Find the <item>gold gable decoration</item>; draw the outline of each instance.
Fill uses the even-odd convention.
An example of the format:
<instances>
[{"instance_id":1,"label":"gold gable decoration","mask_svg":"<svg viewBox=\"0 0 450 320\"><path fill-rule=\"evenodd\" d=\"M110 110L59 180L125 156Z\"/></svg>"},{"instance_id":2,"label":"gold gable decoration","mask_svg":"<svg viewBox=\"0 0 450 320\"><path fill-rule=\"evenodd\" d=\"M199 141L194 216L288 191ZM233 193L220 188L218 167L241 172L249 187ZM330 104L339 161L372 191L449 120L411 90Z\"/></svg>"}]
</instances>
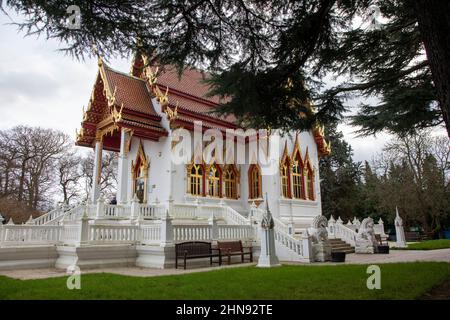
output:
<instances>
[{"instance_id":1,"label":"gold gable decoration","mask_svg":"<svg viewBox=\"0 0 450 320\"><path fill-rule=\"evenodd\" d=\"M322 126L316 123L312 130L314 139L317 145L318 153L318 157L325 156L331 154L331 143L327 142L325 138L324 132L324 128L323 124Z\"/></svg>"}]
</instances>

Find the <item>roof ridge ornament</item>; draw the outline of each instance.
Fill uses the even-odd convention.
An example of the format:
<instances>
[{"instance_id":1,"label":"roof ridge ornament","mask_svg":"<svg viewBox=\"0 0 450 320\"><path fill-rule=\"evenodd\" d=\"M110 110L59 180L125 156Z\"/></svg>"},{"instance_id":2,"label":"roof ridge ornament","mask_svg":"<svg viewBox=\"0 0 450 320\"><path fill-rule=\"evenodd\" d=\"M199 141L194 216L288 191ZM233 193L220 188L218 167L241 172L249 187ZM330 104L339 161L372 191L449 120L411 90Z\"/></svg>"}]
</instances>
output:
<instances>
[{"instance_id":1,"label":"roof ridge ornament","mask_svg":"<svg viewBox=\"0 0 450 320\"><path fill-rule=\"evenodd\" d=\"M173 111L169 106L166 107L164 111L166 113L168 121L170 122L176 119L177 117L177 110L179 105L179 101L177 101L175 107Z\"/></svg>"},{"instance_id":2,"label":"roof ridge ornament","mask_svg":"<svg viewBox=\"0 0 450 320\"><path fill-rule=\"evenodd\" d=\"M99 51L97 46L94 42L92 45L92 51L97 57L98 62L97 62L99 67L102 67L103 65L103 60L100 54L99 55Z\"/></svg>"}]
</instances>

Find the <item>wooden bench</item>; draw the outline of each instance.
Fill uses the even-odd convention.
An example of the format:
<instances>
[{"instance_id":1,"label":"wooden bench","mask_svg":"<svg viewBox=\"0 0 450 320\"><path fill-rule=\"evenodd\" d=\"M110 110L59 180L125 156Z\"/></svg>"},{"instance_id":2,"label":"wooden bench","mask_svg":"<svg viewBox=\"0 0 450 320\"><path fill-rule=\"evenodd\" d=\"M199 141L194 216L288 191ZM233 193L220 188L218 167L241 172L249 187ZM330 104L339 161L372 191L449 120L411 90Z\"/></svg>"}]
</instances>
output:
<instances>
[{"instance_id":1,"label":"wooden bench","mask_svg":"<svg viewBox=\"0 0 450 320\"><path fill-rule=\"evenodd\" d=\"M389 245L386 239L384 242L381 237L381 235L377 234L375 234L375 238L378 243L377 248L376 246L375 253L389 254Z\"/></svg>"},{"instance_id":2,"label":"wooden bench","mask_svg":"<svg viewBox=\"0 0 450 320\"><path fill-rule=\"evenodd\" d=\"M387 240L383 241L381 237L381 235L377 234L375 234L375 238L378 243L379 246L389 245L388 244Z\"/></svg>"},{"instance_id":3,"label":"wooden bench","mask_svg":"<svg viewBox=\"0 0 450 320\"><path fill-rule=\"evenodd\" d=\"M405 232L405 240L408 242L413 242L420 241L422 240L419 232L413 231L408 231L410 232Z\"/></svg>"},{"instance_id":4,"label":"wooden bench","mask_svg":"<svg viewBox=\"0 0 450 320\"><path fill-rule=\"evenodd\" d=\"M234 256L241 256L241 262L244 262L244 257L245 255L249 255L249 261L253 263L253 254L252 247L243 247L242 242L242 241L238 240L240 241L218 241L217 244L221 256L227 256L228 258L228 264L231 264L231 257ZM243 250L246 249L248 250Z\"/></svg>"},{"instance_id":5,"label":"wooden bench","mask_svg":"<svg viewBox=\"0 0 450 320\"><path fill-rule=\"evenodd\" d=\"M175 262L175 268L178 268L178 259L183 257L184 263L184 269L186 269L186 261L190 259L210 258L210 265L214 264L213 263L213 257L218 257L219 259L217 263L221 266L221 259L220 250L212 248L211 242L190 241L192 242L186 242L175 244L175 255L176 253ZM214 253L215 250L218 253Z\"/></svg>"}]
</instances>

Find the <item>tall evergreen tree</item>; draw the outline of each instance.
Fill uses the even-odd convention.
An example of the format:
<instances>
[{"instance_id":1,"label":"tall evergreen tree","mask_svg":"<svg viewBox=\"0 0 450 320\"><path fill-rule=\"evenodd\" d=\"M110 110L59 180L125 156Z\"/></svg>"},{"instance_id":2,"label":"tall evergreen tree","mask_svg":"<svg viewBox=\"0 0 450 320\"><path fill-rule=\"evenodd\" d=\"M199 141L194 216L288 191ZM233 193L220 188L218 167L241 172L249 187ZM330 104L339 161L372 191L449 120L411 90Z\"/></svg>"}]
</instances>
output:
<instances>
[{"instance_id":1,"label":"tall evergreen tree","mask_svg":"<svg viewBox=\"0 0 450 320\"><path fill-rule=\"evenodd\" d=\"M351 92L368 96L379 95L382 99L381 104L366 104L353 120L354 124L362 126L362 133L367 134L386 129L396 132L403 132L444 123L450 133L449 113L450 107L450 40L450 2L438 0L340 0L311 0L295 1L249 0L245 1L219 0L174 1L160 0L109 0L87 1L0 0L0 8L11 8L28 18L18 26L29 34L43 33L49 38L56 38L66 43L68 52L82 57L95 43L103 55L113 53L127 55L132 50L141 50L151 56L150 63L173 64L181 68L187 64L207 68L215 73L211 80L214 93L229 96L220 112L236 114L243 125L258 127L306 129L318 120L324 123L338 119L346 108L344 103ZM376 28L355 28L355 18L369 16L375 7L387 21ZM74 4L80 7L81 24L79 29L73 29L67 22L69 15L66 10ZM345 81L330 89L323 90L324 76L330 73L344 77ZM315 102L317 114L309 105L311 99Z\"/></svg>"},{"instance_id":2,"label":"tall evergreen tree","mask_svg":"<svg viewBox=\"0 0 450 320\"><path fill-rule=\"evenodd\" d=\"M320 169L322 208L323 214L329 218L332 214L336 219L339 215L343 219L351 219L359 214L358 210L360 193L358 187L360 179L360 163L354 163L352 159L352 148L343 138L343 134L337 130L337 126L330 126L328 130L327 136L333 147L333 153L329 156L321 158L319 164Z\"/></svg>"}]
</instances>

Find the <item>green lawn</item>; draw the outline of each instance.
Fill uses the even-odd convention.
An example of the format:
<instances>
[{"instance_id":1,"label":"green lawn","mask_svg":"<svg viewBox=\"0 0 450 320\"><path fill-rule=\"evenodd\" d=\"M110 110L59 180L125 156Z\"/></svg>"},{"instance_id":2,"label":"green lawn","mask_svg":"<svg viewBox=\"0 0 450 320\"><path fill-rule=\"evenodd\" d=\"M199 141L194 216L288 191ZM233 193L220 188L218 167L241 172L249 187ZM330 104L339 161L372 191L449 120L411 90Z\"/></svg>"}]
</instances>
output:
<instances>
[{"instance_id":1,"label":"green lawn","mask_svg":"<svg viewBox=\"0 0 450 320\"><path fill-rule=\"evenodd\" d=\"M404 250L430 250L441 249L450 248L450 239L439 239L437 240L432 240L424 241L410 244L409 243L407 248L393 248L391 249Z\"/></svg>"},{"instance_id":2,"label":"green lawn","mask_svg":"<svg viewBox=\"0 0 450 320\"><path fill-rule=\"evenodd\" d=\"M116 275L103 273L81 275L81 290L68 290L66 286L66 277L34 280L17 280L0 276L0 300L7 299L414 299L450 277L450 264L444 263L423 262L417 263L381 264L381 290L369 290L366 286L367 275L365 265L311 266L285 266L269 269L261 269L254 267L235 268L173 276L149 277L145 278Z\"/></svg>"}]
</instances>

